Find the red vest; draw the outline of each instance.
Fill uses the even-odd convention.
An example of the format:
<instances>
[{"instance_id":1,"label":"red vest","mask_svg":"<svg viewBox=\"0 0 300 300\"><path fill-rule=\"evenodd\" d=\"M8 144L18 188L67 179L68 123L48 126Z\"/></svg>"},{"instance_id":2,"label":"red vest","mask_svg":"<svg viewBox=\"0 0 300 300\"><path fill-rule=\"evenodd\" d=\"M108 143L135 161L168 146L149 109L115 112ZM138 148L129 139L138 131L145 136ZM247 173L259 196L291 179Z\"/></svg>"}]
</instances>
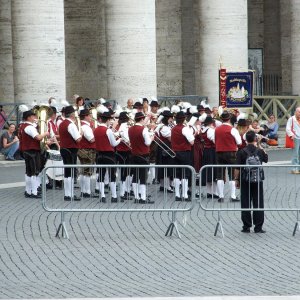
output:
<instances>
[{"instance_id":1,"label":"red vest","mask_svg":"<svg viewBox=\"0 0 300 300\"><path fill-rule=\"evenodd\" d=\"M247 145L246 141L243 139L243 135L245 134L240 134L241 136L242 144L238 145L238 148L239 150L245 148Z\"/></svg>"},{"instance_id":2,"label":"red vest","mask_svg":"<svg viewBox=\"0 0 300 300\"><path fill-rule=\"evenodd\" d=\"M33 138L27 134L25 133L25 129L27 126L31 126L30 124L26 123L22 123L19 128L19 135L20 143L19 147L20 151L35 150L40 150L40 141Z\"/></svg>"},{"instance_id":3,"label":"red vest","mask_svg":"<svg viewBox=\"0 0 300 300\"><path fill-rule=\"evenodd\" d=\"M96 144L95 142L96 149L97 151L106 152L114 152L114 148L112 147L108 138L107 133L108 128L104 126L99 126L95 129L94 133Z\"/></svg>"},{"instance_id":4,"label":"red vest","mask_svg":"<svg viewBox=\"0 0 300 300\"><path fill-rule=\"evenodd\" d=\"M60 147L63 148L79 148L79 146L68 131L68 127L71 122L70 120L66 119L60 124L59 128L60 142Z\"/></svg>"},{"instance_id":5,"label":"red vest","mask_svg":"<svg viewBox=\"0 0 300 300\"><path fill-rule=\"evenodd\" d=\"M204 148L215 148L215 144L209 139L208 140L207 134L208 128L204 133L203 131L201 137L203 138L204 142Z\"/></svg>"},{"instance_id":6,"label":"red vest","mask_svg":"<svg viewBox=\"0 0 300 300\"><path fill-rule=\"evenodd\" d=\"M143 126L135 125L131 127L130 127L128 131L128 133L132 150L131 151L133 155L146 155L150 153L150 147L145 145L143 134L144 127Z\"/></svg>"},{"instance_id":7,"label":"red vest","mask_svg":"<svg viewBox=\"0 0 300 300\"><path fill-rule=\"evenodd\" d=\"M226 125L221 125L215 129L215 138L216 152L233 152L237 151L237 145L235 139L231 134L232 126Z\"/></svg>"},{"instance_id":8,"label":"red vest","mask_svg":"<svg viewBox=\"0 0 300 300\"><path fill-rule=\"evenodd\" d=\"M185 126L183 124L179 124L172 128L171 135L171 147L173 151L191 151L192 147L191 145L186 138L182 133L182 130Z\"/></svg>"},{"instance_id":9,"label":"red vest","mask_svg":"<svg viewBox=\"0 0 300 300\"><path fill-rule=\"evenodd\" d=\"M79 144L79 148L82 149L95 149L95 142L90 143L85 137L84 135L83 135L81 140ZM81 126L85 125L86 126L90 126L86 124L87 123L81 122Z\"/></svg>"},{"instance_id":10,"label":"red vest","mask_svg":"<svg viewBox=\"0 0 300 300\"><path fill-rule=\"evenodd\" d=\"M50 134L51 130L52 128L52 130L54 134L54 135L58 135L57 127L51 119L48 123L48 131Z\"/></svg>"}]
</instances>

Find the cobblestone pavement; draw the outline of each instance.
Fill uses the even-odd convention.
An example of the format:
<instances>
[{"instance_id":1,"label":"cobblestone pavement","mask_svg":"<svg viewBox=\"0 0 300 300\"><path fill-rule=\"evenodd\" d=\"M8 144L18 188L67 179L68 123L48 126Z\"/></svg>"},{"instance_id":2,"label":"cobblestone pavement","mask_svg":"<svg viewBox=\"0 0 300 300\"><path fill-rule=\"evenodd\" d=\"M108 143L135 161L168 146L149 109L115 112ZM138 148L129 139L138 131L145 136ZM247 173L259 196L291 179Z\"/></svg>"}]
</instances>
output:
<instances>
[{"instance_id":1,"label":"cobblestone pavement","mask_svg":"<svg viewBox=\"0 0 300 300\"><path fill-rule=\"evenodd\" d=\"M243 295L300 295L300 281L299 277L300 261L300 231L293 238L292 233L296 219L295 212L266 212L265 234L241 234L240 212L223 212L222 217L225 234L225 238L213 235L217 220L217 212L202 211L198 202L191 212L177 214L182 240L175 236L164 237L171 217L168 213L123 212L67 214L66 218L70 239L55 238L55 233L60 221L60 214L45 212L39 200L23 198L24 187L0 189L0 298L63 298L130 297ZM284 197L273 197L275 191L269 195L269 206L285 206ZM294 186L297 175L290 178L283 174L278 174L280 181L283 177ZM290 206L297 204L297 197L293 197L293 202ZM274 189L279 187L273 182Z\"/></svg>"}]
</instances>

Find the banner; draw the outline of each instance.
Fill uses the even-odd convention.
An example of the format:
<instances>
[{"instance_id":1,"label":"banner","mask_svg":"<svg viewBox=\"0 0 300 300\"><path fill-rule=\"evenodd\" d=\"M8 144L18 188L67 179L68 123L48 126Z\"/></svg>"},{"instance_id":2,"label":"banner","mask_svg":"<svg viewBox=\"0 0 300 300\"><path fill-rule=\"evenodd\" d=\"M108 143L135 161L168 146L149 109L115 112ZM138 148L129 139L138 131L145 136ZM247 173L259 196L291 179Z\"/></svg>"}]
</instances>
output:
<instances>
[{"instance_id":1,"label":"banner","mask_svg":"<svg viewBox=\"0 0 300 300\"><path fill-rule=\"evenodd\" d=\"M226 74L226 107L252 107L253 91L253 72L231 72Z\"/></svg>"},{"instance_id":2,"label":"banner","mask_svg":"<svg viewBox=\"0 0 300 300\"><path fill-rule=\"evenodd\" d=\"M219 98L219 105L223 107L224 109L226 106L226 69L220 69L219 72L219 89L220 93Z\"/></svg>"}]
</instances>

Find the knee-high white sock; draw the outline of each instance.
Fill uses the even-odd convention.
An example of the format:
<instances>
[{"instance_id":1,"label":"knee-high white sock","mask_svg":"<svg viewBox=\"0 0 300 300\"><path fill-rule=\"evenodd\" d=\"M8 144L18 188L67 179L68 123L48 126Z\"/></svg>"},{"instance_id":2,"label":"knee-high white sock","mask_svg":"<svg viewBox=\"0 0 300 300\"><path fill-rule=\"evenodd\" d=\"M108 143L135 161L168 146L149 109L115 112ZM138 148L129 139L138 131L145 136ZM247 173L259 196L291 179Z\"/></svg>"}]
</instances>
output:
<instances>
[{"instance_id":1,"label":"knee-high white sock","mask_svg":"<svg viewBox=\"0 0 300 300\"><path fill-rule=\"evenodd\" d=\"M74 178L72 177L68 177L68 182L70 194L71 197L75 196L74 195Z\"/></svg>"},{"instance_id":2,"label":"knee-high white sock","mask_svg":"<svg viewBox=\"0 0 300 300\"><path fill-rule=\"evenodd\" d=\"M140 184L139 187L139 191L141 195L141 199L144 200L146 200L146 185L144 184Z\"/></svg>"},{"instance_id":3,"label":"knee-high white sock","mask_svg":"<svg viewBox=\"0 0 300 300\"><path fill-rule=\"evenodd\" d=\"M79 181L80 189L82 193L86 193L85 190L84 176L81 175L79 178Z\"/></svg>"},{"instance_id":4,"label":"knee-high white sock","mask_svg":"<svg viewBox=\"0 0 300 300\"><path fill-rule=\"evenodd\" d=\"M151 167L149 169L151 181L154 179L155 179L155 168L153 167ZM155 166L155 163L150 163L150 167L152 165L153 166Z\"/></svg>"},{"instance_id":5,"label":"knee-high white sock","mask_svg":"<svg viewBox=\"0 0 300 300\"><path fill-rule=\"evenodd\" d=\"M38 188L41 184L41 178L42 174L40 173L41 174L37 174L39 175L34 177L36 177L36 182Z\"/></svg>"},{"instance_id":6,"label":"knee-high white sock","mask_svg":"<svg viewBox=\"0 0 300 300\"><path fill-rule=\"evenodd\" d=\"M104 182L100 182L99 185L99 192L102 198L105 197L105 190L104 186L105 186Z\"/></svg>"},{"instance_id":7,"label":"knee-high white sock","mask_svg":"<svg viewBox=\"0 0 300 300\"><path fill-rule=\"evenodd\" d=\"M235 181L229 181L229 183L231 194L231 198L236 199L236 188Z\"/></svg>"},{"instance_id":8,"label":"knee-high white sock","mask_svg":"<svg viewBox=\"0 0 300 300\"><path fill-rule=\"evenodd\" d=\"M106 170L104 178L104 183L107 184L109 183L109 173L107 169Z\"/></svg>"},{"instance_id":9,"label":"knee-high white sock","mask_svg":"<svg viewBox=\"0 0 300 300\"><path fill-rule=\"evenodd\" d=\"M120 182L120 196L124 196L126 188L126 182L124 181L122 182Z\"/></svg>"},{"instance_id":10,"label":"knee-high white sock","mask_svg":"<svg viewBox=\"0 0 300 300\"><path fill-rule=\"evenodd\" d=\"M139 199L138 188L139 184L138 186L138 183L132 183L132 187L134 194L135 199Z\"/></svg>"},{"instance_id":11,"label":"knee-high white sock","mask_svg":"<svg viewBox=\"0 0 300 300\"><path fill-rule=\"evenodd\" d=\"M178 178L174 178L175 195L176 197L180 197L180 180Z\"/></svg>"},{"instance_id":12,"label":"knee-high white sock","mask_svg":"<svg viewBox=\"0 0 300 300\"><path fill-rule=\"evenodd\" d=\"M25 176L25 191L29 194L33 193L32 192L32 188L31 177L30 177L26 175Z\"/></svg>"},{"instance_id":13,"label":"knee-high white sock","mask_svg":"<svg viewBox=\"0 0 300 300\"><path fill-rule=\"evenodd\" d=\"M182 197L184 198L188 198L188 179L182 179Z\"/></svg>"},{"instance_id":14,"label":"knee-high white sock","mask_svg":"<svg viewBox=\"0 0 300 300\"><path fill-rule=\"evenodd\" d=\"M38 185L37 177L36 176L32 176L31 179L32 190L32 194L37 195L37 191Z\"/></svg>"},{"instance_id":15,"label":"knee-high white sock","mask_svg":"<svg viewBox=\"0 0 300 300\"><path fill-rule=\"evenodd\" d=\"M218 188L216 182L213 182L212 185L212 190L213 194L218 195L219 195L218 190Z\"/></svg>"},{"instance_id":16,"label":"knee-high white sock","mask_svg":"<svg viewBox=\"0 0 300 300\"><path fill-rule=\"evenodd\" d=\"M126 178L125 183L126 181L125 187L125 191L129 193L131 191L132 177L133 176L128 175Z\"/></svg>"},{"instance_id":17,"label":"knee-high white sock","mask_svg":"<svg viewBox=\"0 0 300 300\"><path fill-rule=\"evenodd\" d=\"M109 183L110 185L111 194L112 198L117 198L116 187L116 182L111 182Z\"/></svg>"},{"instance_id":18,"label":"knee-high white sock","mask_svg":"<svg viewBox=\"0 0 300 300\"><path fill-rule=\"evenodd\" d=\"M70 197L69 188L68 178L64 178L64 195Z\"/></svg>"},{"instance_id":19,"label":"knee-high white sock","mask_svg":"<svg viewBox=\"0 0 300 300\"><path fill-rule=\"evenodd\" d=\"M217 182L218 194L220 198L224 198L224 180L218 180Z\"/></svg>"},{"instance_id":20,"label":"knee-high white sock","mask_svg":"<svg viewBox=\"0 0 300 300\"><path fill-rule=\"evenodd\" d=\"M84 176L84 181L85 193L91 194L91 177L89 176Z\"/></svg>"}]
</instances>

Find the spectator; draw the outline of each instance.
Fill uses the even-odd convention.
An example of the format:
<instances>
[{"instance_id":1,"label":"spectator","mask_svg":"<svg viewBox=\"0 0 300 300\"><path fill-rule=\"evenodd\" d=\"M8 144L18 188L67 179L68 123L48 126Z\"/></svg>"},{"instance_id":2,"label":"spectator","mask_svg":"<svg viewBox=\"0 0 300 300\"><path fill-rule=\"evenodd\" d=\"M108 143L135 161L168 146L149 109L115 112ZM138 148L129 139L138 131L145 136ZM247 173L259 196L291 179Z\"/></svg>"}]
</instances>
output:
<instances>
[{"instance_id":1,"label":"spectator","mask_svg":"<svg viewBox=\"0 0 300 300\"><path fill-rule=\"evenodd\" d=\"M17 151L18 151L19 147L19 140L17 136L15 135L15 131L16 129L15 124L10 124L8 130L2 134L1 139L1 153L5 155L6 156L6 160L13 161L15 160L14 156Z\"/></svg>"},{"instance_id":2,"label":"spectator","mask_svg":"<svg viewBox=\"0 0 300 300\"><path fill-rule=\"evenodd\" d=\"M289 137L294 140L294 146L292 156L292 162L293 168L291 172L293 174L300 174L300 171L297 166L298 166L300 161L299 157L300 153L300 106L298 106L295 111L295 114L288 119L286 126L286 132Z\"/></svg>"},{"instance_id":3,"label":"spectator","mask_svg":"<svg viewBox=\"0 0 300 300\"><path fill-rule=\"evenodd\" d=\"M278 140L278 134L277 134L279 127L278 123L276 122L275 115L271 114L269 117L269 122L267 123L268 131L267 137L270 139L274 139Z\"/></svg>"},{"instance_id":4,"label":"spectator","mask_svg":"<svg viewBox=\"0 0 300 300\"><path fill-rule=\"evenodd\" d=\"M4 128L5 123L7 119L7 117L4 110L3 111L3 107L4 106L0 105L0 130Z\"/></svg>"}]
</instances>

